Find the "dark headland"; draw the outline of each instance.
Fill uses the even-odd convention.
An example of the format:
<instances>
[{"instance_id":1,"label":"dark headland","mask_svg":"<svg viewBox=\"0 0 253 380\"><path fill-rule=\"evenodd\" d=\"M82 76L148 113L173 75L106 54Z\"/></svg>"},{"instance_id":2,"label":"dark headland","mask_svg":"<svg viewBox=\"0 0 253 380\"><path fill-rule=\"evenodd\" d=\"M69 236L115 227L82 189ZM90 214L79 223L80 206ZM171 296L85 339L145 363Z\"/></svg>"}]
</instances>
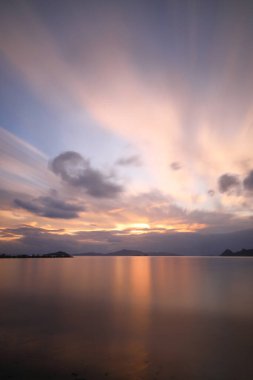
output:
<instances>
[{"instance_id":1,"label":"dark headland","mask_svg":"<svg viewBox=\"0 0 253 380\"><path fill-rule=\"evenodd\" d=\"M233 252L229 249L226 249L221 255L221 256L236 257L252 257L253 255L253 249L242 249L242 250L237 252Z\"/></svg>"},{"instance_id":2,"label":"dark headland","mask_svg":"<svg viewBox=\"0 0 253 380\"><path fill-rule=\"evenodd\" d=\"M26 254L18 255L0 254L0 259L13 258L72 258L73 256L65 252L59 251L57 252L50 253L44 254L36 254L28 255Z\"/></svg>"}]
</instances>

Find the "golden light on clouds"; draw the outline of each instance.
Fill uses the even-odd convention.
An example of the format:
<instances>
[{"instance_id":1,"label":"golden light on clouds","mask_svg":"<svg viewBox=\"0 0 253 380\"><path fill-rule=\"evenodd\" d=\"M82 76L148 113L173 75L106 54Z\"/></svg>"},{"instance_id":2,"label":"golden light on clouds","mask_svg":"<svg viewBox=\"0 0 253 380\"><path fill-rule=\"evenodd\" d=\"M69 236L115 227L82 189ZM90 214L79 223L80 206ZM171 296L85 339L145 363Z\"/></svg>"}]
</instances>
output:
<instances>
[{"instance_id":1,"label":"golden light on clouds","mask_svg":"<svg viewBox=\"0 0 253 380\"><path fill-rule=\"evenodd\" d=\"M46 2L38 6L29 1L12 7L7 1L0 16L1 68L3 72L0 82L2 90L0 138L1 185L0 190L1 210L1 224L6 231L5 239L19 239L25 247L30 239L49 238L52 247L57 246L55 239L70 241L70 248L76 238L77 250L82 251L81 241L88 250L97 244L109 250L127 243L123 238L127 236L130 247L146 239L148 248L154 235L162 240L165 235L205 232L236 231L252 228L253 157L252 152L253 129L252 78L252 21L247 8L241 7L239 14L233 5L214 11L220 15L211 25L212 18L205 8L187 9L186 17L175 24L174 12L182 4L166 4L162 17L158 24L149 21L156 19L151 3L134 7L128 2L98 7L92 2L77 2L69 13L67 3L62 5L62 11L50 14ZM224 176L230 179L221 190L220 179Z\"/></svg>"}]
</instances>

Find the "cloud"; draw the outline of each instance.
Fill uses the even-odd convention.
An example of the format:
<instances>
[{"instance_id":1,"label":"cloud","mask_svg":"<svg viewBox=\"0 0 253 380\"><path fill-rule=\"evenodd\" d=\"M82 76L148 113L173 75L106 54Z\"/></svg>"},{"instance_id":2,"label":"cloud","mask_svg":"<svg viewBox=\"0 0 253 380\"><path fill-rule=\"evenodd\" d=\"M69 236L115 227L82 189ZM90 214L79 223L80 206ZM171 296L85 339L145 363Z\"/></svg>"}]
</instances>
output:
<instances>
[{"instance_id":1,"label":"cloud","mask_svg":"<svg viewBox=\"0 0 253 380\"><path fill-rule=\"evenodd\" d=\"M118 165L125 166L141 166L142 164L140 157L137 155L133 155L128 157L123 157L118 160L117 160L116 164Z\"/></svg>"},{"instance_id":2,"label":"cloud","mask_svg":"<svg viewBox=\"0 0 253 380\"><path fill-rule=\"evenodd\" d=\"M237 188L240 184L240 182L237 175L231 174L226 173L219 177L218 182L219 191L222 193L226 193Z\"/></svg>"},{"instance_id":3,"label":"cloud","mask_svg":"<svg viewBox=\"0 0 253 380\"><path fill-rule=\"evenodd\" d=\"M57 175L61 177L64 182L76 188L83 189L90 195L94 197L101 198L113 198L121 193L123 190L122 186L112 181L111 176L105 174L98 170L92 168L88 159L84 158L83 156L76 152L71 151L67 151L59 155L52 160L49 165L50 169Z\"/></svg>"},{"instance_id":4,"label":"cloud","mask_svg":"<svg viewBox=\"0 0 253 380\"><path fill-rule=\"evenodd\" d=\"M215 195L215 191L211 189L209 191L208 189L208 194L211 198L212 197Z\"/></svg>"},{"instance_id":5,"label":"cloud","mask_svg":"<svg viewBox=\"0 0 253 380\"><path fill-rule=\"evenodd\" d=\"M245 189L249 191L253 191L253 171L252 169L244 180L243 183Z\"/></svg>"},{"instance_id":6,"label":"cloud","mask_svg":"<svg viewBox=\"0 0 253 380\"><path fill-rule=\"evenodd\" d=\"M150 29L149 17L144 17L140 26L138 14L132 19L119 12L104 11L95 5L94 11L86 13L86 7L77 7L78 11L70 14L65 11L71 26L68 30L69 38L65 38L64 22L56 22L63 15L56 13L54 22L63 32L51 33L56 30L43 23L44 18L40 16L39 9L22 4L2 13L0 26L3 37L2 45L4 57L36 94L58 110L61 103L60 114L67 120L71 104L76 115L87 113L102 127L107 129L133 143L140 150L150 172L151 184L155 182L164 191L169 188L171 194L177 197L178 203L192 206L189 194L197 188L202 192L214 184L209 181L227 170L238 170L232 166L235 161L242 160L251 153L252 129L252 111L249 93L252 88L248 75L241 76L246 61L244 55L234 53L241 50L236 34L240 27L235 29L232 36L223 29L222 37L212 43L215 53L222 51L223 55L217 54L211 72L208 64L201 68L188 64L194 62L194 49L186 49L186 59L182 59L179 48L173 53L175 46L179 46L173 39L179 33L171 33L167 37L172 39L167 45L171 54L164 54L159 31ZM172 162L175 157L179 157L185 162L191 163L191 170L179 171L180 181L168 175L168 162ZM201 85L192 84L192 66L197 72L203 70L211 84L204 93ZM134 49L139 49L139 42L150 33L153 38L148 38L142 47L153 70L145 69L146 65L133 54ZM177 74L185 70L184 80ZM100 25L101 33L96 33L96 25ZM87 140L87 128L82 129ZM59 44L59 35L64 39ZM68 129L66 138L72 133ZM47 65L43 64L46 55ZM176 64L171 64L171 57ZM200 177L203 184L199 185ZM187 58L189 51L191 56Z\"/></svg>"},{"instance_id":7,"label":"cloud","mask_svg":"<svg viewBox=\"0 0 253 380\"><path fill-rule=\"evenodd\" d=\"M10 191L14 189L17 191L30 193L35 193L46 186L54 186L55 180L55 176L49 171L47 166L48 162L48 158L41 152L32 145L11 133L3 128L0 127L0 157L1 167L0 169L1 185L6 191Z\"/></svg>"},{"instance_id":8,"label":"cloud","mask_svg":"<svg viewBox=\"0 0 253 380\"><path fill-rule=\"evenodd\" d=\"M172 162L170 165L171 169L175 171L179 170L183 167L182 166L179 162L174 161L176 162Z\"/></svg>"},{"instance_id":9,"label":"cloud","mask_svg":"<svg viewBox=\"0 0 253 380\"><path fill-rule=\"evenodd\" d=\"M14 199L14 205L32 213L33 214L44 217L55 219L73 219L79 217L78 213L86 209L82 206L70 203L57 199L53 198L49 196L41 197L43 196L30 200Z\"/></svg>"},{"instance_id":10,"label":"cloud","mask_svg":"<svg viewBox=\"0 0 253 380\"><path fill-rule=\"evenodd\" d=\"M51 230L24 225L19 227L0 229L0 252L13 253L19 254L44 253L52 251L64 250L70 253L82 253L91 251L96 252L108 252L124 248L129 249L139 249L145 252L163 252L172 253L180 255L219 255L227 248L234 250L239 250L243 248L251 248L253 244L253 230L251 229L236 232L207 234L203 233L180 233L173 231L159 230L155 230L138 235L134 234L129 234L129 231L108 231L104 230L94 231L78 231L71 235L61 229Z\"/></svg>"},{"instance_id":11,"label":"cloud","mask_svg":"<svg viewBox=\"0 0 253 380\"><path fill-rule=\"evenodd\" d=\"M152 230L158 227L162 227L168 230L172 230L180 232L186 231L190 232L204 231L207 233L215 233L220 231L227 232L250 228L252 224L252 220L246 215L244 216L238 213L224 209L214 210L206 210L201 208L190 210L177 204L176 200L172 197L159 191L154 189L153 191L142 193L126 198L118 205L119 212L109 213L112 217L116 225L124 226L141 223L149 225Z\"/></svg>"}]
</instances>

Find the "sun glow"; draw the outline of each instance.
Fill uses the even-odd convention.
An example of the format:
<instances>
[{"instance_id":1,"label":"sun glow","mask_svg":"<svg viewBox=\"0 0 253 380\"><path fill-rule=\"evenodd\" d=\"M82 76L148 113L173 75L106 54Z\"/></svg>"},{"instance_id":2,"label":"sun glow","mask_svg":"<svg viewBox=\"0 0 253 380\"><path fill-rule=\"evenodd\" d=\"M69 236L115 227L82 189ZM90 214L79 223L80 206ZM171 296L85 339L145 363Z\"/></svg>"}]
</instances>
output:
<instances>
[{"instance_id":1,"label":"sun glow","mask_svg":"<svg viewBox=\"0 0 253 380\"><path fill-rule=\"evenodd\" d=\"M133 223L131 224L117 224L116 228L112 230L115 230L121 232L132 234L144 234L152 232L159 233L163 234L163 233L175 231L173 232L194 232L205 229L208 225L201 223L196 223L188 224L184 223L166 224L159 224L137 223Z\"/></svg>"},{"instance_id":2,"label":"sun glow","mask_svg":"<svg viewBox=\"0 0 253 380\"><path fill-rule=\"evenodd\" d=\"M129 224L117 224L116 226L116 230L121 230L119 231L128 230L139 230L150 229L150 225L147 223L131 223Z\"/></svg>"}]
</instances>

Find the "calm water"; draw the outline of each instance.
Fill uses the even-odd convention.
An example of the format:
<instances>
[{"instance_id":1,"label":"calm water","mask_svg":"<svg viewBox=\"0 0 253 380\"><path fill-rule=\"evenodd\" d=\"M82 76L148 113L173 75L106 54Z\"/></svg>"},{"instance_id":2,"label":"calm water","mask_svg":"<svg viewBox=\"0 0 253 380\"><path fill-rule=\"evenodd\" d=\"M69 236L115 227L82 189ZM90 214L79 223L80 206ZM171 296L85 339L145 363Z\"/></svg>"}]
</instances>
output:
<instances>
[{"instance_id":1,"label":"calm water","mask_svg":"<svg viewBox=\"0 0 253 380\"><path fill-rule=\"evenodd\" d=\"M123 380L127 379L200 380L234 380L253 379L253 258L185 258L163 257L86 257L70 259L38 259L0 260L0 379L112 379Z\"/></svg>"}]
</instances>

